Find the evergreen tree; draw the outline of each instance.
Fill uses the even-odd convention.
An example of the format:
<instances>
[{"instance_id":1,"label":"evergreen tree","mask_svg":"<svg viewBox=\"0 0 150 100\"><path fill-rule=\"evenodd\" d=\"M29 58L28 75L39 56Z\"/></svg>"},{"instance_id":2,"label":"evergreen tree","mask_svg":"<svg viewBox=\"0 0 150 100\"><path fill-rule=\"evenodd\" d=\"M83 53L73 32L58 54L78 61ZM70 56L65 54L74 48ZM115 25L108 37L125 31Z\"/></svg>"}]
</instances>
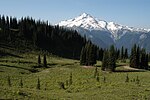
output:
<instances>
[{"instance_id":1,"label":"evergreen tree","mask_svg":"<svg viewBox=\"0 0 150 100\"><path fill-rule=\"evenodd\" d=\"M128 49L126 47L125 52L125 53L124 56L125 54L125 59L129 58L128 57Z\"/></svg>"},{"instance_id":2,"label":"evergreen tree","mask_svg":"<svg viewBox=\"0 0 150 100\"><path fill-rule=\"evenodd\" d=\"M109 55L107 50L105 50L104 53L103 57L101 70L105 71L108 66L108 61Z\"/></svg>"},{"instance_id":3,"label":"evergreen tree","mask_svg":"<svg viewBox=\"0 0 150 100\"><path fill-rule=\"evenodd\" d=\"M96 58L97 56L96 60L100 60L100 50L97 46L96 51L97 49L96 54Z\"/></svg>"},{"instance_id":4,"label":"evergreen tree","mask_svg":"<svg viewBox=\"0 0 150 100\"><path fill-rule=\"evenodd\" d=\"M119 59L120 57L120 50L118 49L116 49L116 59Z\"/></svg>"},{"instance_id":5,"label":"evergreen tree","mask_svg":"<svg viewBox=\"0 0 150 100\"><path fill-rule=\"evenodd\" d=\"M19 84L22 89L23 87L23 82L21 77L20 82L20 84Z\"/></svg>"},{"instance_id":6,"label":"evergreen tree","mask_svg":"<svg viewBox=\"0 0 150 100\"><path fill-rule=\"evenodd\" d=\"M136 68L137 66L137 54L136 56L137 52L137 49L136 44L135 44L131 51L130 62L130 67Z\"/></svg>"},{"instance_id":7,"label":"evergreen tree","mask_svg":"<svg viewBox=\"0 0 150 100\"><path fill-rule=\"evenodd\" d=\"M11 80L9 75L7 78L8 86L11 87L12 83L11 85Z\"/></svg>"},{"instance_id":8,"label":"evergreen tree","mask_svg":"<svg viewBox=\"0 0 150 100\"><path fill-rule=\"evenodd\" d=\"M41 64L41 58L39 54L38 59L38 66L42 65Z\"/></svg>"},{"instance_id":9,"label":"evergreen tree","mask_svg":"<svg viewBox=\"0 0 150 100\"><path fill-rule=\"evenodd\" d=\"M88 42L85 47L86 51L86 66L87 66L91 65L89 64L90 60L90 55L89 55L91 47L91 42Z\"/></svg>"},{"instance_id":10,"label":"evergreen tree","mask_svg":"<svg viewBox=\"0 0 150 100\"><path fill-rule=\"evenodd\" d=\"M94 72L94 78L96 78L98 72L97 65Z\"/></svg>"},{"instance_id":11,"label":"evergreen tree","mask_svg":"<svg viewBox=\"0 0 150 100\"><path fill-rule=\"evenodd\" d=\"M140 62L141 60L140 64L140 68L148 70L148 53L147 55L145 49L142 49L141 54Z\"/></svg>"},{"instance_id":12,"label":"evergreen tree","mask_svg":"<svg viewBox=\"0 0 150 100\"><path fill-rule=\"evenodd\" d=\"M38 76L37 85L36 89L40 90L40 80Z\"/></svg>"},{"instance_id":13,"label":"evergreen tree","mask_svg":"<svg viewBox=\"0 0 150 100\"><path fill-rule=\"evenodd\" d=\"M84 46L81 51L80 58L80 65L85 65L86 63L86 51Z\"/></svg>"},{"instance_id":14,"label":"evergreen tree","mask_svg":"<svg viewBox=\"0 0 150 100\"><path fill-rule=\"evenodd\" d=\"M99 60L102 61L103 59L104 50L101 48L99 51Z\"/></svg>"},{"instance_id":15,"label":"evergreen tree","mask_svg":"<svg viewBox=\"0 0 150 100\"><path fill-rule=\"evenodd\" d=\"M149 59L148 54L146 54L145 63L145 69L148 70L149 68L149 64L148 66Z\"/></svg>"},{"instance_id":16,"label":"evergreen tree","mask_svg":"<svg viewBox=\"0 0 150 100\"><path fill-rule=\"evenodd\" d=\"M116 52L114 46L113 45L111 46L110 47L109 51L106 50L104 53L102 64L101 70L102 68L102 70L115 71L116 65Z\"/></svg>"},{"instance_id":17,"label":"evergreen tree","mask_svg":"<svg viewBox=\"0 0 150 100\"><path fill-rule=\"evenodd\" d=\"M148 62L150 62L150 52L148 55L149 60L148 58Z\"/></svg>"},{"instance_id":18,"label":"evergreen tree","mask_svg":"<svg viewBox=\"0 0 150 100\"><path fill-rule=\"evenodd\" d=\"M97 59L96 54L96 47L94 45L90 44L89 51L89 56L88 54L89 59L88 57L89 62L88 60L88 65L92 65L96 64L96 57Z\"/></svg>"},{"instance_id":19,"label":"evergreen tree","mask_svg":"<svg viewBox=\"0 0 150 100\"><path fill-rule=\"evenodd\" d=\"M46 55L44 54L43 60L43 64L45 68L47 68L47 64Z\"/></svg>"},{"instance_id":20,"label":"evergreen tree","mask_svg":"<svg viewBox=\"0 0 150 100\"><path fill-rule=\"evenodd\" d=\"M101 81L99 79L99 73L97 73L96 78L97 82Z\"/></svg>"},{"instance_id":21,"label":"evergreen tree","mask_svg":"<svg viewBox=\"0 0 150 100\"><path fill-rule=\"evenodd\" d=\"M115 56L116 52L115 54L115 49L113 45L110 47L109 54L109 58L108 67L110 71L115 71L116 65L116 54Z\"/></svg>"},{"instance_id":22,"label":"evergreen tree","mask_svg":"<svg viewBox=\"0 0 150 100\"><path fill-rule=\"evenodd\" d=\"M86 43L85 47L83 47L80 55L80 65L93 66L95 63L96 65L97 56L97 52L98 48L89 41L90 42Z\"/></svg>"},{"instance_id":23,"label":"evergreen tree","mask_svg":"<svg viewBox=\"0 0 150 100\"><path fill-rule=\"evenodd\" d=\"M0 43L8 44L15 48L16 48L16 46L20 48L25 48L36 49L38 48L42 50L47 51L50 53L55 54L55 55L69 58L78 59L80 58L80 53L82 48L87 42L86 37L81 37L77 31L67 29L57 26L55 26L49 25L47 21L46 22L38 20L36 21L33 19L29 17L21 18L20 20L16 20L18 19L14 17L2 16L0 14ZM59 48L58 46L59 44Z\"/></svg>"},{"instance_id":24,"label":"evergreen tree","mask_svg":"<svg viewBox=\"0 0 150 100\"><path fill-rule=\"evenodd\" d=\"M73 82L72 77L72 73L70 73L69 84L70 85L72 85Z\"/></svg>"},{"instance_id":25,"label":"evergreen tree","mask_svg":"<svg viewBox=\"0 0 150 100\"><path fill-rule=\"evenodd\" d=\"M145 60L146 56L145 53L146 55L146 53L144 49L143 48L141 52L140 63L140 68L143 69L145 68L145 62L146 58Z\"/></svg>"},{"instance_id":26,"label":"evergreen tree","mask_svg":"<svg viewBox=\"0 0 150 100\"><path fill-rule=\"evenodd\" d=\"M122 45L121 52L121 58L123 61L124 57L124 47Z\"/></svg>"},{"instance_id":27,"label":"evergreen tree","mask_svg":"<svg viewBox=\"0 0 150 100\"><path fill-rule=\"evenodd\" d=\"M138 45L136 52L136 68L139 68L140 66L140 49Z\"/></svg>"}]
</instances>

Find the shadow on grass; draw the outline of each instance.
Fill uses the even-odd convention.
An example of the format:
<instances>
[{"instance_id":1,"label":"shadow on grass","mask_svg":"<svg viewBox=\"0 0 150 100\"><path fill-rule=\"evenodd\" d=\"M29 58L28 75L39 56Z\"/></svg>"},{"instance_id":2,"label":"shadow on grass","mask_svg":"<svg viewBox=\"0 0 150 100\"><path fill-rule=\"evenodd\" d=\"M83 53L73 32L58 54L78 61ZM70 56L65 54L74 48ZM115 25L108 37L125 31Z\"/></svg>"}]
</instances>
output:
<instances>
[{"instance_id":1,"label":"shadow on grass","mask_svg":"<svg viewBox=\"0 0 150 100\"><path fill-rule=\"evenodd\" d=\"M50 66L54 66L58 64L56 63L48 63L47 65Z\"/></svg>"},{"instance_id":2,"label":"shadow on grass","mask_svg":"<svg viewBox=\"0 0 150 100\"><path fill-rule=\"evenodd\" d=\"M8 67L21 69L29 71L33 73L40 72L38 70L33 68L31 69L25 68L14 66L2 64L0 64L0 66L3 66Z\"/></svg>"},{"instance_id":3,"label":"shadow on grass","mask_svg":"<svg viewBox=\"0 0 150 100\"><path fill-rule=\"evenodd\" d=\"M18 61L5 60L0 60L0 62L4 62L8 63L6 62L14 63L27 64L37 64L35 62L25 61L18 60Z\"/></svg>"},{"instance_id":4,"label":"shadow on grass","mask_svg":"<svg viewBox=\"0 0 150 100\"><path fill-rule=\"evenodd\" d=\"M138 69L140 70L117 70L113 71L116 72L120 73L121 71L121 73L132 72L146 72L146 70Z\"/></svg>"},{"instance_id":5,"label":"shadow on grass","mask_svg":"<svg viewBox=\"0 0 150 100\"><path fill-rule=\"evenodd\" d=\"M23 57L13 54L0 51L0 57L9 56L10 56L18 58L23 58Z\"/></svg>"}]
</instances>

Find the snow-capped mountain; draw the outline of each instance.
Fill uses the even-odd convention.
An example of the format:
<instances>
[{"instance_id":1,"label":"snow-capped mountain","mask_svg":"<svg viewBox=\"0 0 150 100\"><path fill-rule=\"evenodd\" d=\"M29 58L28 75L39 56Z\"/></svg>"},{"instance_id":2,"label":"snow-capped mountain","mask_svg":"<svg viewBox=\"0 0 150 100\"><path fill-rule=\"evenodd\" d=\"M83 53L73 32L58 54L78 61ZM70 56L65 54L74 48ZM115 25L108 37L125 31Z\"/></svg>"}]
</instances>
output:
<instances>
[{"instance_id":1,"label":"snow-capped mountain","mask_svg":"<svg viewBox=\"0 0 150 100\"><path fill-rule=\"evenodd\" d=\"M76 26L74 27L81 27L85 29L92 30L104 30L105 28L105 24L107 23L103 21L99 21L94 18L90 15L85 13L84 13L78 17L76 17L76 18L65 21L60 22L59 25L61 26L72 27Z\"/></svg>"},{"instance_id":2,"label":"snow-capped mountain","mask_svg":"<svg viewBox=\"0 0 150 100\"><path fill-rule=\"evenodd\" d=\"M116 45L119 49L122 46L124 46L128 48L131 48L134 43L138 44L142 47L144 47L148 49L150 52L150 45L146 42L149 41L150 43L150 38L149 40L150 34L150 29L137 28L126 26L121 25L113 22L107 22L103 20L100 20L91 16L91 15L84 13L79 16L75 18L64 21L62 21L57 25L64 27L72 28L78 31L82 36L85 35L87 36L87 38L91 39L92 42L104 48L108 47L112 44Z\"/></svg>"}]
</instances>

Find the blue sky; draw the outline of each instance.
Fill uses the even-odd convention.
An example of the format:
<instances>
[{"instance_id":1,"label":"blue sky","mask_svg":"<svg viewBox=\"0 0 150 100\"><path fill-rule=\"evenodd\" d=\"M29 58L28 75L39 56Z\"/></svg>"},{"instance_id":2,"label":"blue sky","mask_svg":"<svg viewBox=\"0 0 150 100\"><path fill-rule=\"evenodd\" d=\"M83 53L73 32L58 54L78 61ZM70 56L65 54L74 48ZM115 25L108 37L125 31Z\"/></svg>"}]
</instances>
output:
<instances>
[{"instance_id":1,"label":"blue sky","mask_svg":"<svg viewBox=\"0 0 150 100\"><path fill-rule=\"evenodd\" d=\"M66 20L77 16L84 12L92 15L93 16L103 20L109 21L113 21L120 24L125 25L136 27L145 28L150 28L150 0L1 0L0 7L0 14L3 15L14 16L18 18L22 17L23 16L30 16L36 19L48 20L51 24L53 24L57 23L62 20Z\"/></svg>"}]
</instances>

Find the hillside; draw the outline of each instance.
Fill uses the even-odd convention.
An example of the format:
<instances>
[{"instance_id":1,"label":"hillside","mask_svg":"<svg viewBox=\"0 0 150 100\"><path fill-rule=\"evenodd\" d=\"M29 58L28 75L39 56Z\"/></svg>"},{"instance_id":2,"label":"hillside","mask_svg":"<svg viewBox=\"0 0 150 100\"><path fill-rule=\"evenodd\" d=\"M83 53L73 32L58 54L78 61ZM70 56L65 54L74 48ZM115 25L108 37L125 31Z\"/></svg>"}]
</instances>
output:
<instances>
[{"instance_id":1,"label":"hillside","mask_svg":"<svg viewBox=\"0 0 150 100\"><path fill-rule=\"evenodd\" d=\"M1 76L0 83L0 99L20 99L24 100L29 99L69 99L76 100L99 99L103 99L107 100L111 99L120 100L129 99L127 100L140 99L150 99L150 81L148 77L146 77L150 75L149 71L136 71L128 69L124 69L122 66L126 65L126 63L118 63L119 68L118 66L115 73L102 72L100 68L98 67L99 78L94 78L95 67L87 68L81 67L78 60L73 60L56 57L51 55L47 55L47 60L48 68L36 68L37 64L38 56L39 52L32 52L26 53L20 55L16 55L15 57L11 56L7 56L0 59L0 78ZM40 81L40 89L37 89L38 77ZM100 61L96 66L101 66ZM70 84L70 76L73 83ZM41 54L42 62L43 60L43 54ZM62 83L64 83L64 88L63 90ZM127 83L127 78L127 74L129 78ZM9 79L11 81L8 81L8 77ZM137 79L138 76L138 81Z\"/></svg>"},{"instance_id":2,"label":"hillside","mask_svg":"<svg viewBox=\"0 0 150 100\"><path fill-rule=\"evenodd\" d=\"M58 56L70 58L75 59L79 59L81 50L83 45L85 45L86 41L86 39L80 36L77 32L78 31L62 28L58 26L54 26L50 25L48 21L46 22L38 20L37 21L32 18L28 17L23 18L19 19L6 16L0 16L0 48L8 48L10 47L16 50L16 52L26 52L34 50L47 52ZM8 53L4 51L0 51L0 56L6 54Z\"/></svg>"}]
</instances>

